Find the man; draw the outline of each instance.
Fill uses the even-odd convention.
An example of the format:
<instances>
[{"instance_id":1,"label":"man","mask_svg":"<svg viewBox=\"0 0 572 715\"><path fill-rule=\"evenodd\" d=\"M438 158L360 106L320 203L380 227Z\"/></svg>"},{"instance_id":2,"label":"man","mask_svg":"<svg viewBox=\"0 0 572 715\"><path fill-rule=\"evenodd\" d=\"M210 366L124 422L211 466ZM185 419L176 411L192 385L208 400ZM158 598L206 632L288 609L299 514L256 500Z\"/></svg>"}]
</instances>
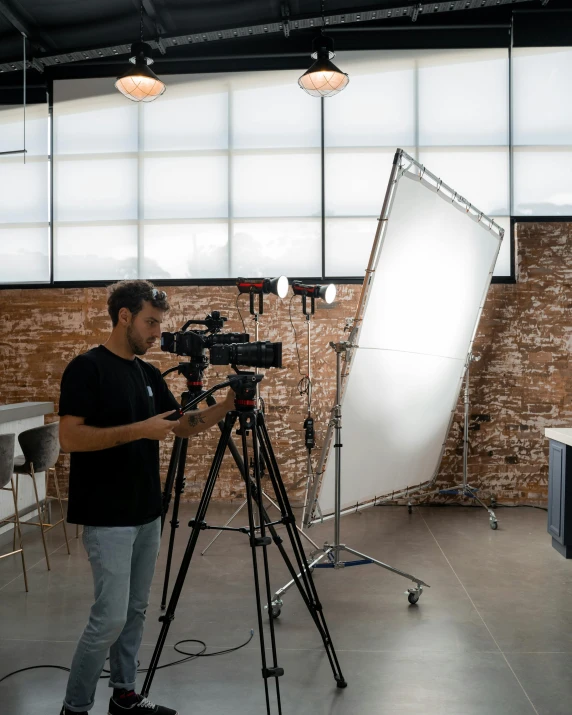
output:
<instances>
[{"instance_id":1,"label":"man","mask_svg":"<svg viewBox=\"0 0 572 715\"><path fill-rule=\"evenodd\" d=\"M159 473L159 442L172 432L179 437L188 437L207 429L221 420L234 405L232 390L224 402L173 421L165 419L179 407L158 369L140 359L160 337L162 319L169 308L166 295L147 281L131 280L117 283L109 288L108 310L113 326L111 334L105 343L73 359L63 374L59 407L61 448L71 453L68 522L84 525L83 541L93 571L95 598L88 624L81 637L74 656L61 715L88 712L93 706L96 687L110 650L110 685L113 689L108 715L135 714L177 715L175 710L155 705L135 692L137 660L160 539L161 489Z\"/></svg>"}]
</instances>

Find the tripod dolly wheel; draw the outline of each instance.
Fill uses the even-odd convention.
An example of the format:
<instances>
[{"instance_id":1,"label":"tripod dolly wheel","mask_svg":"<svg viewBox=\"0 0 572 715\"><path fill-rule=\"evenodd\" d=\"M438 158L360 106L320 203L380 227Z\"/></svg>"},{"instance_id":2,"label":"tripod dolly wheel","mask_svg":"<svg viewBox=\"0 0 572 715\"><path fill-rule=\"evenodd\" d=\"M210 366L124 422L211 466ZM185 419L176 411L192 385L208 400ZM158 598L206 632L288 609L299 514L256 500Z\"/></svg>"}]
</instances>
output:
<instances>
[{"instance_id":1,"label":"tripod dolly wheel","mask_svg":"<svg viewBox=\"0 0 572 715\"><path fill-rule=\"evenodd\" d=\"M495 519L491 518L490 521L490 528L493 530L497 530L498 528L498 521Z\"/></svg>"}]
</instances>

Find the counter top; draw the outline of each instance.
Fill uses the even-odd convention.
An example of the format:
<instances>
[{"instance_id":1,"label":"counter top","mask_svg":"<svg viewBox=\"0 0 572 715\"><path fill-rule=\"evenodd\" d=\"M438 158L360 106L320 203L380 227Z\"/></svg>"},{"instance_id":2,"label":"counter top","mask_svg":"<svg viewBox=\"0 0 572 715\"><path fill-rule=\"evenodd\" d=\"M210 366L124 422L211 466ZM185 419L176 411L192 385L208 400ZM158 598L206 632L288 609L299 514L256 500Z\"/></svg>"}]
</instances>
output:
<instances>
[{"instance_id":1,"label":"counter top","mask_svg":"<svg viewBox=\"0 0 572 715\"><path fill-rule=\"evenodd\" d=\"M24 402L5 405L0 405L0 424L50 414L54 412L54 402Z\"/></svg>"},{"instance_id":2,"label":"counter top","mask_svg":"<svg viewBox=\"0 0 572 715\"><path fill-rule=\"evenodd\" d=\"M572 428L545 428L545 435L548 439L555 440L562 443L567 445L572 446Z\"/></svg>"}]
</instances>

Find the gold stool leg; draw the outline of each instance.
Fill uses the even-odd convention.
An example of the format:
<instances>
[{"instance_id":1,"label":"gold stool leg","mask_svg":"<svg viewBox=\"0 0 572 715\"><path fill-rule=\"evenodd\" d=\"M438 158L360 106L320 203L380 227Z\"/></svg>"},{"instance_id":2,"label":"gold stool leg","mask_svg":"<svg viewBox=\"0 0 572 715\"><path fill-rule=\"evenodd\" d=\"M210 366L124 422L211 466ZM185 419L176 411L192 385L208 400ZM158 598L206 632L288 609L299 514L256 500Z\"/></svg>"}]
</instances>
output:
<instances>
[{"instance_id":1,"label":"gold stool leg","mask_svg":"<svg viewBox=\"0 0 572 715\"><path fill-rule=\"evenodd\" d=\"M47 567L48 570L51 570L45 536L44 525L42 518L36 480L34 471L33 464L30 464L30 475L32 478L35 495L39 521L41 533L44 549Z\"/></svg>"},{"instance_id":2,"label":"gold stool leg","mask_svg":"<svg viewBox=\"0 0 572 715\"><path fill-rule=\"evenodd\" d=\"M17 503L17 493L14 482L14 478L12 476L11 483L15 510L14 539L15 539L16 529L18 534L24 579L26 592L29 592L28 583L23 544Z\"/></svg>"},{"instance_id":3,"label":"gold stool leg","mask_svg":"<svg viewBox=\"0 0 572 715\"><path fill-rule=\"evenodd\" d=\"M52 466L55 487L57 498L59 504L61 515L62 524L64 533L68 555L72 554L70 551L65 518L62 501L61 498L55 465L53 468ZM46 496L47 494L47 485L46 486ZM48 476L47 478L47 482L48 484Z\"/></svg>"}]
</instances>

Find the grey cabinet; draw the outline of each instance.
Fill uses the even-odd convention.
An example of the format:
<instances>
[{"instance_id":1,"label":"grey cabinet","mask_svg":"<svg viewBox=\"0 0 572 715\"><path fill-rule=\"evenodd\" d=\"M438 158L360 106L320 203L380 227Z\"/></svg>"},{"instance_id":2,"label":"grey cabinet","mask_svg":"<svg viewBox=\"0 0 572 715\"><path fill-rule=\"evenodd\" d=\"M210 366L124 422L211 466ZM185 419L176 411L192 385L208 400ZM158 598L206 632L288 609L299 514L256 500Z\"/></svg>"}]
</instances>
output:
<instances>
[{"instance_id":1,"label":"grey cabinet","mask_svg":"<svg viewBox=\"0 0 572 715\"><path fill-rule=\"evenodd\" d=\"M551 439L549 445L549 483L548 506L548 532L552 537L552 546L566 558L572 558L572 447Z\"/></svg>"}]
</instances>

